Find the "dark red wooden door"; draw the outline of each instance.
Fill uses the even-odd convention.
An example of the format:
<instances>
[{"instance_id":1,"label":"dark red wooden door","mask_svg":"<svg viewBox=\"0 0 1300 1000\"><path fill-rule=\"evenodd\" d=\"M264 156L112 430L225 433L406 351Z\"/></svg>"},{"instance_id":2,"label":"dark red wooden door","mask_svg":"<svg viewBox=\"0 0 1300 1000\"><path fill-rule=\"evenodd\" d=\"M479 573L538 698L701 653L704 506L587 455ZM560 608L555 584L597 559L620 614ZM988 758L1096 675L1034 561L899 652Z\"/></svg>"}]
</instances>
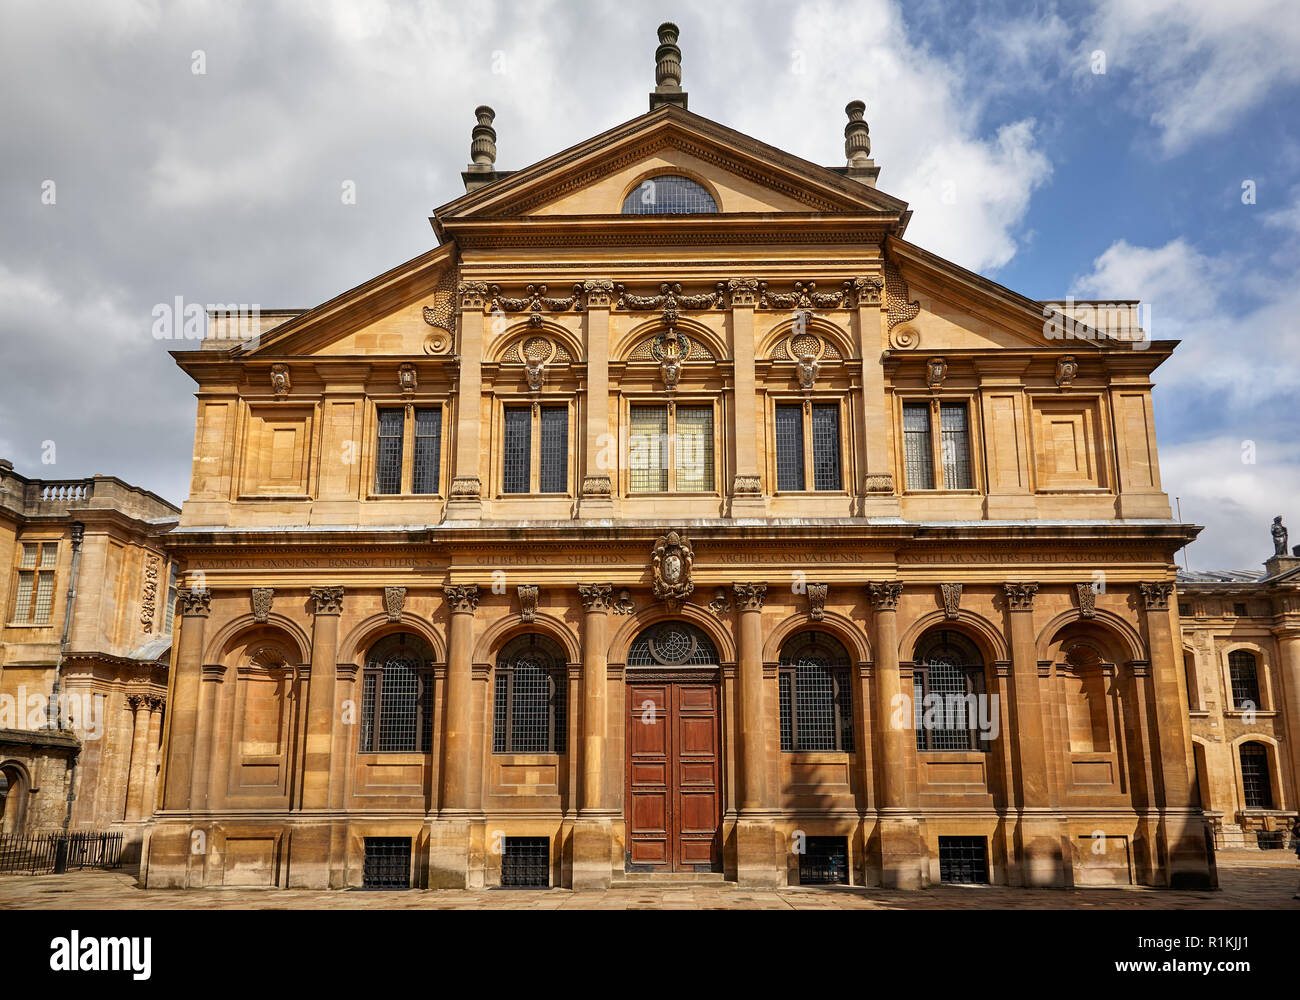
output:
<instances>
[{"instance_id":1,"label":"dark red wooden door","mask_svg":"<svg viewBox=\"0 0 1300 1000\"><path fill-rule=\"evenodd\" d=\"M720 822L718 684L683 680L643 683L628 680L626 816L628 843L632 864L653 866L664 871L686 871L717 867L719 860L718 838Z\"/></svg>"}]
</instances>

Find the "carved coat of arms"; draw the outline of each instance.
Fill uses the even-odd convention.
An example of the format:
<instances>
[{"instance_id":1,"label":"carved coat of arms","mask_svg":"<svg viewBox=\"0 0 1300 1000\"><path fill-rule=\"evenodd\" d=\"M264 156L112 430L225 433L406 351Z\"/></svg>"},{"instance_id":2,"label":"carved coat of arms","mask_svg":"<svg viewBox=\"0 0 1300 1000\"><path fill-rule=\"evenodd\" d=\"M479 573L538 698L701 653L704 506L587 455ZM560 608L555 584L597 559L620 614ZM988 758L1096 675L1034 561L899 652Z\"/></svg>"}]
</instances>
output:
<instances>
[{"instance_id":1,"label":"carved coat of arms","mask_svg":"<svg viewBox=\"0 0 1300 1000\"><path fill-rule=\"evenodd\" d=\"M687 598L694 591L694 583L692 578L693 550L689 542L674 531L670 531L657 541L652 554L653 590L656 598L666 601L670 608L674 608Z\"/></svg>"}]
</instances>

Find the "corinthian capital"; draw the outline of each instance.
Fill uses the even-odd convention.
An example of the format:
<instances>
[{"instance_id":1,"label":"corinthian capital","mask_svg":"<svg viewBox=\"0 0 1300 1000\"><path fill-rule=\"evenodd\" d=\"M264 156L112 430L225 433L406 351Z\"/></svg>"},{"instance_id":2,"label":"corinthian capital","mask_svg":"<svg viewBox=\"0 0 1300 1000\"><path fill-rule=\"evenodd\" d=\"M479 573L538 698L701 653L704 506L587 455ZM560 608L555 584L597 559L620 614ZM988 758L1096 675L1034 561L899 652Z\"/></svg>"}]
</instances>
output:
<instances>
[{"instance_id":1,"label":"corinthian capital","mask_svg":"<svg viewBox=\"0 0 1300 1000\"><path fill-rule=\"evenodd\" d=\"M1138 584L1144 601L1144 605L1147 610L1168 610L1169 604L1169 599L1174 587L1173 582L1150 582Z\"/></svg>"},{"instance_id":2,"label":"corinthian capital","mask_svg":"<svg viewBox=\"0 0 1300 1000\"><path fill-rule=\"evenodd\" d=\"M608 611L612 604L612 584L578 584L579 594L585 610L589 612L596 611Z\"/></svg>"},{"instance_id":3,"label":"corinthian capital","mask_svg":"<svg viewBox=\"0 0 1300 1000\"><path fill-rule=\"evenodd\" d=\"M479 598L477 585L450 585L443 588L445 599L453 612L466 613L472 614L476 611Z\"/></svg>"},{"instance_id":4,"label":"corinthian capital","mask_svg":"<svg viewBox=\"0 0 1300 1000\"><path fill-rule=\"evenodd\" d=\"M1032 610L1034 598L1038 589L1038 583L1010 582L1004 584L1004 589L1010 610Z\"/></svg>"},{"instance_id":5,"label":"corinthian capital","mask_svg":"<svg viewBox=\"0 0 1300 1000\"><path fill-rule=\"evenodd\" d=\"M209 617L210 611L211 593L205 589L190 589L182 588L177 591L177 597L181 606L181 613L183 617Z\"/></svg>"},{"instance_id":6,"label":"corinthian capital","mask_svg":"<svg viewBox=\"0 0 1300 1000\"><path fill-rule=\"evenodd\" d=\"M331 586L329 587L313 587L310 591L310 595L314 603L314 614L319 615L340 615L344 590L342 586Z\"/></svg>"},{"instance_id":7,"label":"corinthian capital","mask_svg":"<svg viewBox=\"0 0 1300 1000\"><path fill-rule=\"evenodd\" d=\"M904 584L898 581L886 581L884 582L870 582L866 585L868 597L874 608L883 611L896 611Z\"/></svg>"},{"instance_id":8,"label":"corinthian capital","mask_svg":"<svg viewBox=\"0 0 1300 1000\"><path fill-rule=\"evenodd\" d=\"M733 588L736 598L736 605L738 610L743 611L761 610L766 598L767 584L743 583L734 583Z\"/></svg>"}]
</instances>

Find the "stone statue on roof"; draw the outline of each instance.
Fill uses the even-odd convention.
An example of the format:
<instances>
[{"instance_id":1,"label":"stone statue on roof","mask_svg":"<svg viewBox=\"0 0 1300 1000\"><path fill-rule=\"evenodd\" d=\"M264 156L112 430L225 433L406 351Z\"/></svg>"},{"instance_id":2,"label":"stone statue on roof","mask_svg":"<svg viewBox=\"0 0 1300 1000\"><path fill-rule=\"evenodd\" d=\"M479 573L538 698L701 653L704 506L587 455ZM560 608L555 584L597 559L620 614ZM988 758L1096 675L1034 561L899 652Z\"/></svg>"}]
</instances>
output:
<instances>
[{"instance_id":1,"label":"stone statue on roof","mask_svg":"<svg viewBox=\"0 0 1300 1000\"><path fill-rule=\"evenodd\" d=\"M1274 545L1274 555L1281 556L1287 555L1288 551L1287 547L1288 535L1288 531L1282 523L1282 516L1278 515L1273 520L1271 528L1271 533Z\"/></svg>"}]
</instances>

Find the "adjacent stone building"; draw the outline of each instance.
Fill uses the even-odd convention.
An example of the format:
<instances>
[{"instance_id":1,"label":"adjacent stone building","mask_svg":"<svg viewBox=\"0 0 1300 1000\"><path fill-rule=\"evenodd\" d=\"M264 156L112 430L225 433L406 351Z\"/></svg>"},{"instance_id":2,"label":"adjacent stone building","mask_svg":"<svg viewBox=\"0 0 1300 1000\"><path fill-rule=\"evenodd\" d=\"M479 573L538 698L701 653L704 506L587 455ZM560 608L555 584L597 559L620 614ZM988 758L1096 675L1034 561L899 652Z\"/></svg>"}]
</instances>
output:
<instances>
[{"instance_id":1,"label":"adjacent stone building","mask_svg":"<svg viewBox=\"0 0 1300 1000\"><path fill-rule=\"evenodd\" d=\"M168 687L162 800L150 834L148 886L607 885L640 879L733 879L752 886L830 880L915 888L941 879L1017 885L1210 885L1214 870L1197 794L1172 557L1198 530L1175 521L1161 485L1151 403L1152 375L1176 345L1145 340L1130 302L1055 304L1030 300L906 241L908 205L879 189L862 102L848 105L844 166L814 165L687 110L675 27L662 26L649 112L520 171L497 170L494 113L478 108L465 195L433 212L436 248L311 310L258 324L250 341L213 338L174 357L198 385L192 490L166 547L183 565L176 653Z\"/></svg>"},{"instance_id":2,"label":"adjacent stone building","mask_svg":"<svg viewBox=\"0 0 1300 1000\"><path fill-rule=\"evenodd\" d=\"M1279 536L1276 552L1260 571L1179 572L1178 596L1196 775L1200 801L1219 847L1283 847L1300 802L1297 776L1300 772L1300 726L1300 550L1286 555L1285 534Z\"/></svg>"},{"instance_id":3,"label":"adjacent stone building","mask_svg":"<svg viewBox=\"0 0 1300 1000\"><path fill-rule=\"evenodd\" d=\"M62 829L122 830L136 844L152 810L159 764L171 641L174 564L160 538L177 523L178 509L155 495L105 475L79 480L32 479L15 472L11 462L0 461L0 607L5 615L0 640L0 834L35 833Z\"/></svg>"}]
</instances>

